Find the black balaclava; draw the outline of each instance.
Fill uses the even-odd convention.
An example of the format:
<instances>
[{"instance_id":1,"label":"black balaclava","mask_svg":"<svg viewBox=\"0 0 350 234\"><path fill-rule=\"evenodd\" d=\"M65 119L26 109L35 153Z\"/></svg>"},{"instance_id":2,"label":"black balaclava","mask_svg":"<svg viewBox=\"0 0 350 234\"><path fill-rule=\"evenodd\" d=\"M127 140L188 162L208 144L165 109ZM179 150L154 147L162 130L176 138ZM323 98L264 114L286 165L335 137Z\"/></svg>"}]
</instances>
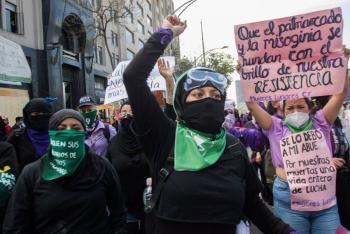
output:
<instances>
[{"instance_id":1,"label":"black balaclava","mask_svg":"<svg viewBox=\"0 0 350 234\"><path fill-rule=\"evenodd\" d=\"M212 98L207 98L196 101L186 102L186 99L191 90L187 91L184 90L184 83L187 77L186 73L181 76L177 82L175 92L174 101L174 105L175 111L179 120L184 122L187 127L197 130L201 132L212 134L218 134L221 130L224 119L224 109L226 94L221 94L221 100L217 100ZM203 87L211 86L215 88L211 83L212 82L207 82Z\"/></svg>"},{"instance_id":2,"label":"black balaclava","mask_svg":"<svg viewBox=\"0 0 350 234\"><path fill-rule=\"evenodd\" d=\"M44 131L48 129L48 126L49 120L52 114L52 106L43 98L34 98L27 103L23 109L23 121L26 127L29 128L39 131ZM32 116L29 115L34 112L40 112L45 113L44 115Z\"/></svg>"}]
</instances>

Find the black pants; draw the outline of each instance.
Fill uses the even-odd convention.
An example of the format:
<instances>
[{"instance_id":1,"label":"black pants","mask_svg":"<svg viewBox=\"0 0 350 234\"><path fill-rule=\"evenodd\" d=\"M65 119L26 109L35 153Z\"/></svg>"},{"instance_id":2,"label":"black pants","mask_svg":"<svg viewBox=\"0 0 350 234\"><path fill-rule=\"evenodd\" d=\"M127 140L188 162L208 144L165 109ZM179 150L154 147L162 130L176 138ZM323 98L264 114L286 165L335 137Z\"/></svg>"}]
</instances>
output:
<instances>
[{"instance_id":1,"label":"black pants","mask_svg":"<svg viewBox=\"0 0 350 234\"><path fill-rule=\"evenodd\" d=\"M145 229L144 220L140 220L139 222L135 222L127 223L127 233L130 234L145 234Z\"/></svg>"}]
</instances>

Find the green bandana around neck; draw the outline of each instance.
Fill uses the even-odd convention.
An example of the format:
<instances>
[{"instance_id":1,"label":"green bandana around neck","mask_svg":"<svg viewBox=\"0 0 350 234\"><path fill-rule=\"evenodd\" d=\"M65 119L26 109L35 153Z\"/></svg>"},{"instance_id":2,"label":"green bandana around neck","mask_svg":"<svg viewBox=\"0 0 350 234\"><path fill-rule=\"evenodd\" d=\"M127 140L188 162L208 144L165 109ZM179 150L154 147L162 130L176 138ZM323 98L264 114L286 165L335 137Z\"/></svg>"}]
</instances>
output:
<instances>
[{"instance_id":1,"label":"green bandana around neck","mask_svg":"<svg viewBox=\"0 0 350 234\"><path fill-rule=\"evenodd\" d=\"M83 113L82 111L81 113L85 121L87 131L91 131L94 130L95 126L96 126L96 122L97 110L94 110L94 111Z\"/></svg>"},{"instance_id":2,"label":"green bandana around neck","mask_svg":"<svg viewBox=\"0 0 350 234\"><path fill-rule=\"evenodd\" d=\"M84 142L86 133L84 131L69 129L71 130L59 130L61 131L51 130L49 131L50 141L50 152L46 154L43 160L43 167L42 178L47 181L55 180L55 179L71 175L74 173L84 158L85 156L85 146Z\"/></svg>"},{"instance_id":3,"label":"green bandana around neck","mask_svg":"<svg viewBox=\"0 0 350 234\"><path fill-rule=\"evenodd\" d=\"M213 135L200 132L189 128L182 124L178 122L176 129L175 146L175 150L174 169L177 171L198 171L202 169L206 168L216 163L223 153L226 146L226 131L223 127L219 134L215 135L215 139L213 141Z\"/></svg>"},{"instance_id":4,"label":"green bandana around neck","mask_svg":"<svg viewBox=\"0 0 350 234\"><path fill-rule=\"evenodd\" d=\"M311 117L302 127L298 128L286 122L285 123L290 131L294 134L295 133L299 133L299 132L311 130L313 127L313 126L312 122Z\"/></svg>"}]
</instances>

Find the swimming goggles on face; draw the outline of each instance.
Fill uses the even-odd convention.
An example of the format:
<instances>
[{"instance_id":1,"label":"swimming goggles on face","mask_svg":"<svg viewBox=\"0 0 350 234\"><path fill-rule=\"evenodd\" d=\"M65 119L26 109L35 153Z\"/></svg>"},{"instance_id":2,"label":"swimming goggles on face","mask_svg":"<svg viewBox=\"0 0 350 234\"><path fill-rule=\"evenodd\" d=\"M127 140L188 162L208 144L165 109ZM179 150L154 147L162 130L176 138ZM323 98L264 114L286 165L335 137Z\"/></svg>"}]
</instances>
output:
<instances>
[{"instance_id":1,"label":"swimming goggles on face","mask_svg":"<svg viewBox=\"0 0 350 234\"><path fill-rule=\"evenodd\" d=\"M206 86L209 81L215 88L219 90L221 94L225 94L225 89L227 85L227 78L223 75L212 70L205 68L191 68L187 73L187 77L185 81L184 86L185 91L189 91L198 88Z\"/></svg>"}]
</instances>

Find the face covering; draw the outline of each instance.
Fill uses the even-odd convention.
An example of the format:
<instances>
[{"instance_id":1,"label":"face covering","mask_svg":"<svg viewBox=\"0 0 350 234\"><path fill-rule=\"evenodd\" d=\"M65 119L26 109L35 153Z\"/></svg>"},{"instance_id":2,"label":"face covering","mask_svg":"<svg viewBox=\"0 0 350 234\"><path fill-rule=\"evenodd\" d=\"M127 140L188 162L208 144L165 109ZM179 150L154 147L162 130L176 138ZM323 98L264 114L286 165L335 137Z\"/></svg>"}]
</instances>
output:
<instances>
[{"instance_id":1,"label":"face covering","mask_svg":"<svg viewBox=\"0 0 350 234\"><path fill-rule=\"evenodd\" d=\"M289 125L290 125L295 128L302 128L310 119L309 115L308 113L300 112L293 112L293 113L286 115L285 120L286 124Z\"/></svg>"},{"instance_id":2,"label":"face covering","mask_svg":"<svg viewBox=\"0 0 350 234\"><path fill-rule=\"evenodd\" d=\"M131 121L132 123L133 117L131 115L127 114L128 115L125 115L121 118L120 123L122 128L127 129L129 129L130 125Z\"/></svg>"},{"instance_id":3,"label":"face covering","mask_svg":"<svg viewBox=\"0 0 350 234\"><path fill-rule=\"evenodd\" d=\"M205 133L213 134L217 134L220 132L222 125L224 121L224 101L220 100L216 100L211 98L206 98L201 100L185 103L183 114L183 119L188 127L199 131Z\"/></svg>"},{"instance_id":4,"label":"face covering","mask_svg":"<svg viewBox=\"0 0 350 234\"><path fill-rule=\"evenodd\" d=\"M77 130L69 129L71 130L62 130L58 131L54 130L49 130L51 151L44 157L43 162L43 169L42 178L48 181L67 176L72 175L76 170L84 158L85 156L85 147L84 143L85 137L85 132Z\"/></svg>"},{"instance_id":5,"label":"face covering","mask_svg":"<svg viewBox=\"0 0 350 234\"><path fill-rule=\"evenodd\" d=\"M29 114L28 120L27 127L33 129L37 131L45 131L48 129L48 125L51 114L43 114L45 115L30 116Z\"/></svg>"},{"instance_id":6,"label":"face covering","mask_svg":"<svg viewBox=\"0 0 350 234\"><path fill-rule=\"evenodd\" d=\"M236 121L235 115L233 114L228 114L225 116L225 120L223 124L223 127L227 129L231 129L234 125Z\"/></svg>"},{"instance_id":7,"label":"face covering","mask_svg":"<svg viewBox=\"0 0 350 234\"><path fill-rule=\"evenodd\" d=\"M90 132L93 131L96 126L96 122L97 110L96 110L89 112L85 113L81 113L84 118L86 125L86 130Z\"/></svg>"}]
</instances>

